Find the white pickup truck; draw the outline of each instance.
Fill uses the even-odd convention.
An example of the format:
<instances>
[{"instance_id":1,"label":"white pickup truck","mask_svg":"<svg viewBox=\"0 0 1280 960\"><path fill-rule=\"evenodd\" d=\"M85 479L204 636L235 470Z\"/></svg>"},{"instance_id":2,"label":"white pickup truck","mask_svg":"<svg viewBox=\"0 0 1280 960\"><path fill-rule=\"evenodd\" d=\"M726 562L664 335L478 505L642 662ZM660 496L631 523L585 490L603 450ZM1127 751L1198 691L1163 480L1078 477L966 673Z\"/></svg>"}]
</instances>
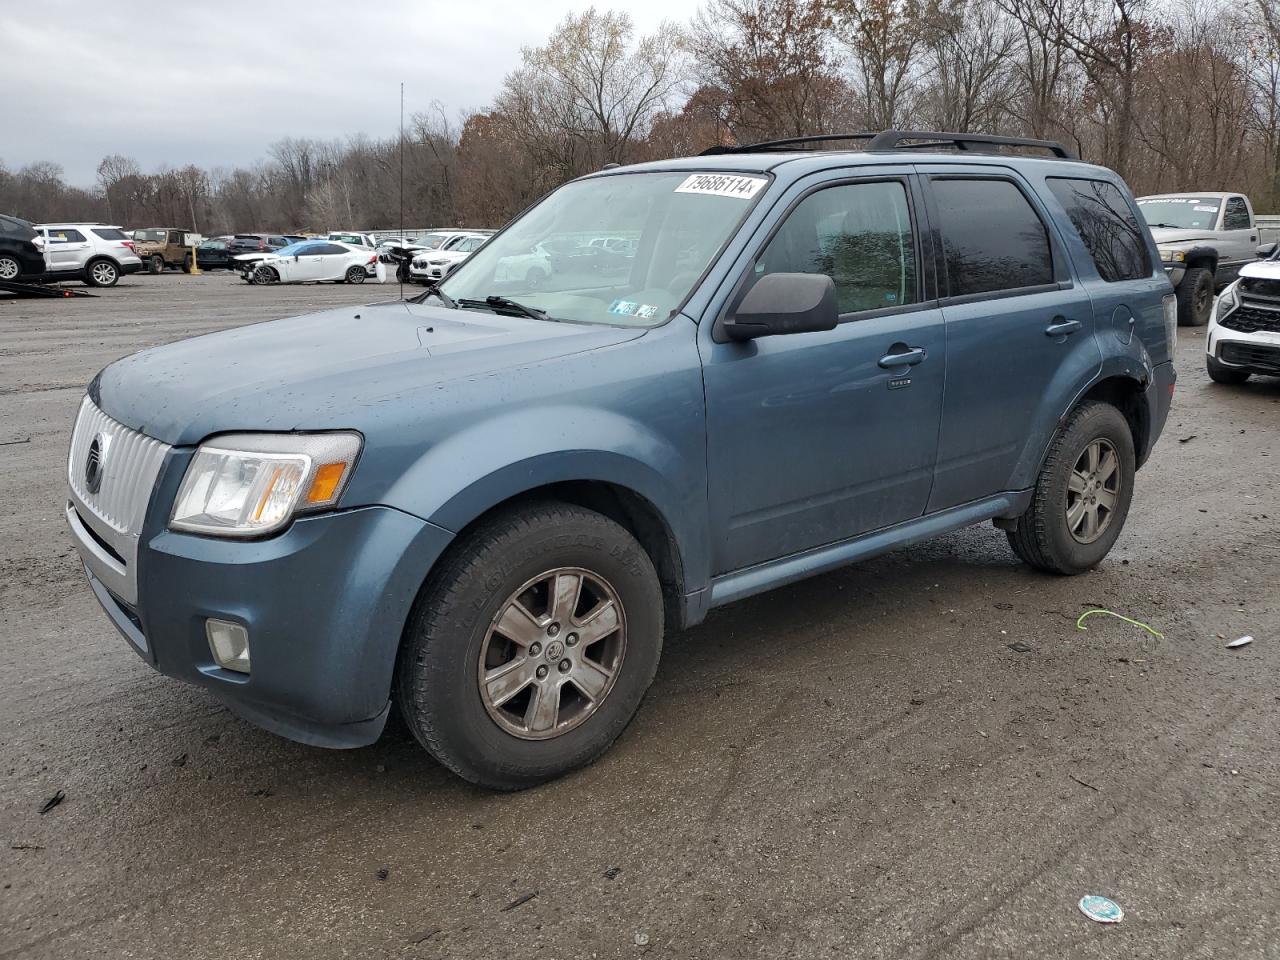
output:
<instances>
[{"instance_id":1,"label":"white pickup truck","mask_svg":"<svg viewBox=\"0 0 1280 960\"><path fill-rule=\"evenodd\" d=\"M1137 203L1153 234L1165 269L1176 292L1179 325L1201 326L1208 322L1215 293L1236 279L1242 267L1258 258L1259 233L1250 200L1242 194L1223 192L1199 192L1154 195L1138 198Z\"/></svg>"}]
</instances>

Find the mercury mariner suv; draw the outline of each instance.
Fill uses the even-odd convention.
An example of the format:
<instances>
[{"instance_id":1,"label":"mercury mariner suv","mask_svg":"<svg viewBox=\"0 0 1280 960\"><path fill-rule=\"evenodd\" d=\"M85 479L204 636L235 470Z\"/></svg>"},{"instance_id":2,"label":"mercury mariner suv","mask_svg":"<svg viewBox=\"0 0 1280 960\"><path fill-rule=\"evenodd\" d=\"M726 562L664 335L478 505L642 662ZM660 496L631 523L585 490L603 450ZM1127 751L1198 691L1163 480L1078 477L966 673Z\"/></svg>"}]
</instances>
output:
<instances>
[{"instance_id":1,"label":"mercury mariner suv","mask_svg":"<svg viewBox=\"0 0 1280 960\"><path fill-rule=\"evenodd\" d=\"M251 722L308 744L352 748L377 740L394 706L433 756L468 780L501 790L531 786L594 760L624 731L656 674L664 634L696 624L718 606L963 526L992 521L1026 564L1056 574L1080 574L1102 561L1122 531L1140 468L1164 426L1173 391L1174 298L1151 236L1121 178L1051 143L976 135L895 132L823 139L829 145L783 141L601 171L557 188L419 297L232 329L138 353L107 366L87 387L70 444L66 519L98 600L131 647L159 672L200 685ZM629 257L548 259L551 273L531 286L521 265L535 249L571 249L597 236L628 240Z\"/></svg>"}]
</instances>

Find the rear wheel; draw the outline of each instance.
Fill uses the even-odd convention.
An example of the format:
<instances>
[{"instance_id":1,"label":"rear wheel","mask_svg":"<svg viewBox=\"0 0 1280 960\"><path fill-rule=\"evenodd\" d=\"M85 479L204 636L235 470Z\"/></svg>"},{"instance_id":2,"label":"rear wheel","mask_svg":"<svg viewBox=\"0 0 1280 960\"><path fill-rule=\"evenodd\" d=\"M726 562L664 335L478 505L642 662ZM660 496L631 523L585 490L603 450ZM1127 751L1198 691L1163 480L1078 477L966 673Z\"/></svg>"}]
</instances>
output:
<instances>
[{"instance_id":1,"label":"rear wheel","mask_svg":"<svg viewBox=\"0 0 1280 960\"><path fill-rule=\"evenodd\" d=\"M1214 294L1214 275L1209 269L1201 267L1192 267L1187 269L1176 291L1177 311L1178 324L1182 326L1202 326L1207 323L1212 309Z\"/></svg>"},{"instance_id":2,"label":"rear wheel","mask_svg":"<svg viewBox=\"0 0 1280 960\"><path fill-rule=\"evenodd\" d=\"M181 269L185 273L190 273L192 269L192 259L191 254L187 253L184 257Z\"/></svg>"},{"instance_id":3,"label":"rear wheel","mask_svg":"<svg viewBox=\"0 0 1280 960\"><path fill-rule=\"evenodd\" d=\"M1028 507L1008 536L1011 547L1023 562L1042 570L1063 574L1079 574L1097 565L1108 553L1121 532L1131 502L1136 461L1130 426L1118 409L1108 404L1090 403L1075 409L1054 437Z\"/></svg>"},{"instance_id":4,"label":"rear wheel","mask_svg":"<svg viewBox=\"0 0 1280 960\"><path fill-rule=\"evenodd\" d=\"M360 284L364 282L366 278L365 269L361 266L351 266L346 272L344 278L345 282L351 284Z\"/></svg>"},{"instance_id":5,"label":"rear wheel","mask_svg":"<svg viewBox=\"0 0 1280 960\"><path fill-rule=\"evenodd\" d=\"M1214 357L1208 356L1206 360L1207 372L1211 379L1217 383L1227 385L1237 385L1242 384L1248 380L1251 372L1223 364Z\"/></svg>"},{"instance_id":6,"label":"rear wheel","mask_svg":"<svg viewBox=\"0 0 1280 960\"><path fill-rule=\"evenodd\" d=\"M21 273L21 266L18 260L11 256L4 254L0 254L0 281L15 281Z\"/></svg>"},{"instance_id":7,"label":"rear wheel","mask_svg":"<svg viewBox=\"0 0 1280 960\"><path fill-rule=\"evenodd\" d=\"M112 262L107 260L93 260L86 266L86 283L94 287L112 287L118 282L120 276L118 267Z\"/></svg>"},{"instance_id":8,"label":"rear wheel","mask_svg":"<svg viewBox=\"0 0 1280 960\"><path fill-rule=\"evenodd\" d=\"M495 789L512 790L533 786L591 762L611 745L633 717L655 674L662 643L663 607L658 578L647 553L623 527L600 514L567 504L543 503L504 512L484 523L453 549L421 593L407 629L397 669L396 698L407 723L421 743L446 766L467 780Z\"/></svg>"},{"instance_id":9,"label":"rear wheel","mask_svg":"<svg viewBox=\"0 0 1280 960\"><path fill-rule=\"evenodd\" d=\"M165 264L163 257L160 255L153 255L148 259L147 264L148 272L153 275L159 274L163 271Z\"/></svg>"}]
</instances>

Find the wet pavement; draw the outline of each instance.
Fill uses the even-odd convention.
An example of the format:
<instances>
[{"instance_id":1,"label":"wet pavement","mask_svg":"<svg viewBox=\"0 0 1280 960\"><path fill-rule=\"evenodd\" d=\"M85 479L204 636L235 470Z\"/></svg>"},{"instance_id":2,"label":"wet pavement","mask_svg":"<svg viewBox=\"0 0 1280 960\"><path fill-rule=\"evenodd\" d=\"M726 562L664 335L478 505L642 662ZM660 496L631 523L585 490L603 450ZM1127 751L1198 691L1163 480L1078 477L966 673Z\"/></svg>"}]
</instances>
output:
<instances>
[{"instance_id":1,"label":"wet pavement","mask_svg":"<svg viewBox=\"0 0 1280 960\"><path fill-rule=\"evenodd\" d=\"M394 286L249 288L227 275L131 277L94 300L0 302L0 875L0 958L761 957L1280 957L1280 379L1221 388L1204 376L1202 333L1181 330L1178 390L1167 431L1140 476L1128 525L1111 556L1094 572L1072 579L1041 576L1017 564L1001 532L981 526L717 610L699 628L668 639L658 677L635 723L595 766L541 788L506 796L474 789L441 770L398 725L368 749L335 753L287 742L247 725L201 691L154 674L112 629L86 588L61 517L67 436L85 383L107 362L140 348L228 326L394 294ZM1075 907L1090 892L1115 898L1126 914L1116 927L1091 924ZM1110 617L1074 620L1095 605L1150 623L1164 640ZM1223 644L1245 633L1258 639L1238 651ZM43 815L40 806L59 790L66 798Z\"/></svg>"}]
</instances>

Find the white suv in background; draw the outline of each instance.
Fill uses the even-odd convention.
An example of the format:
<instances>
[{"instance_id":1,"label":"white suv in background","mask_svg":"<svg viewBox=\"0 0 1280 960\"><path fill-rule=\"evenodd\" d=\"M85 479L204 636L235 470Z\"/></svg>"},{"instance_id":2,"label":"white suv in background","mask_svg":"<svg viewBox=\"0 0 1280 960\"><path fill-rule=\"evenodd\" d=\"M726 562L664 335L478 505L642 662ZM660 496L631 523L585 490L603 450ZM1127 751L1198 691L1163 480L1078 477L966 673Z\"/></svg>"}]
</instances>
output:
<instances>
[{"instance_id":1,"label":"white suv in background","mask_svg":"<svg viewBox=\"0 0 1280 960\"><path fill-rule=\"evenodd\" d=\"M1241 384L1254 375L1280 376L1280 259L1280 246L1270 244L1271 250L1266 260L1245 265L1240 271L1239 279L1227 287L1217 299L1206 333L1206 358L1207 372L1213 381L1223 384Z\"/></svg>"},{"instance_id":2,"label":"white suv in background","mask_svg":"<svg viewBox=\"0 0 1280 960\"><path fill-rule=\"evenodd\" d=\"M80 279L90 286L103 287L114 286L122 275L140 271L143 266L132 241L119 227L94 223L56 223L34 225L38 235L35 242L42 250L48 271L47 278L54 280Z\"/></svg>"},{"instance_id":3,"label":"white suv in background","mask_svg":"<svg viewBox=\"0 0 1280 960\"><path fill-rule=\"evenodd\" d=\"M423 251L415 255L411 263L409 274L412 281L423 283L432 283L437 282L445 277L462 262L491 238L492 234L476 233L459 233L444 243L439 249Z\"/></svg>"}]
</instances>

